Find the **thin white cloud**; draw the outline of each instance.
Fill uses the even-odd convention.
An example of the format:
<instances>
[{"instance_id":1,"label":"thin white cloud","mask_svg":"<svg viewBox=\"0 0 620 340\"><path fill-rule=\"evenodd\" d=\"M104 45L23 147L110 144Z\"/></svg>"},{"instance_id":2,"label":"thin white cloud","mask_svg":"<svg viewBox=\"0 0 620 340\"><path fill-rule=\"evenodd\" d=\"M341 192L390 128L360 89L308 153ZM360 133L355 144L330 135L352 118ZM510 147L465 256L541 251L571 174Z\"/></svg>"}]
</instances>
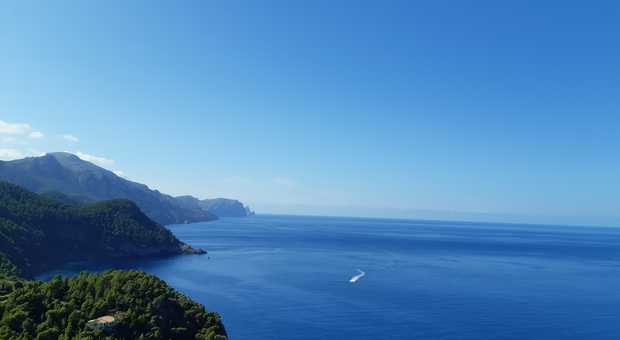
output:
<instances>
[{"instance_id":1,"label":"thin white cloud","mask_svg":"<svg viewBox=\"0 0 620 340\"><path fill-rule=\"evenodd\" d=\"M34 139L40 139L44 138L44 134L42 132L38 131L33 131L28 134L28 136L29 138Z\"/></svg>"},{"instance_id":2,"label":"thin white cloud","mask_svg":"<svg viewBox=\"0 0 620 340\"><path fill-rule=\"evenodd\" d=\"M0 120L0 135L2 135L2 143L14 143L27 144L27 142L23 140L23 138L36 139L40 139L44 138L44 134L40 131L34 129L30 124L24 123L10 123Z\"/></svg>"},{"instance_id":3,"label":"thin white cloud","mask_svg":"<svg viewBox=\"0 0 620 340\"><path fill-rule=\"evenodd\" d=\"M75 143L79 142L79 138L73 135L69 134L65 134L61 136L63 137L62 138L70 142Z\"/></svg>"},{"instance_id":4,"label":"thin white cloud","mask_svg":"<svg viewBox=\"0 0 620 340\"><path fill-rule=\"evenodd\" d=\"M102 167L109 167L115 165L116 162L114 160L103 157L97 156L92 155L78 151L75 154L80 158L83 160L93 163Z\"/></svg>"},{"instance_id":5,"label":"thin white cloud","mask_svg":"<svg viewBox=\"0 0 620 340\"><path fill-rule=\"evenodd\" d=\"M10 123L0 120L0 134L13 135L23 135L28 133L32 131L32 127L28 124L24 123Z\"/></svg>"},{"instance_id":6,"label":"thin white cloud","mask_svg":"<svg viewBox=\"0 0 620 340\"><path fill-rule=\"evenodd\" d=\"M2 148L1 150L0 148L0 160L7 161L25 158L26 156L22 151L15 149L6 148Z\"/></svg>"},{"instance_id":7,"label":"thin white cloud","mask_svg":"<svg viewBox=\"0 0 620 340\"><path fill-rule=\"evenodd\" d=\"M36 157L45 155L41 151L34 149L30 149L22 150L24 149L6 148L0 148L0 160L7 161L26 158L27 157Z\"/></svg>"}]
</instances>

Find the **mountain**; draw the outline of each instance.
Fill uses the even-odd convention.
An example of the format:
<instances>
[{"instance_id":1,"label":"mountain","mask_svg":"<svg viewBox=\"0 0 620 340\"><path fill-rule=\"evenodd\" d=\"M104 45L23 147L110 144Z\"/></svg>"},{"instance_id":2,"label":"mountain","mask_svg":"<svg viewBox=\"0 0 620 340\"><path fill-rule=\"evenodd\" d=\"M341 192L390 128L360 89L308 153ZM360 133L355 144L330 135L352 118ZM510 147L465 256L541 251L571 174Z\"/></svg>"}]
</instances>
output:
<instances>
[{"instance_id":1,"label":"mountain","mask_svg":"<svg viewBox=\"0 0 620 340\"><path fill-rule=\"evenodd\" d=\"M148 218L133 202L121 199L74 206L64 204L25 190L15 185L0 181L0 271L14 275L30 276L38 272L69 261L89 261L160 256L199 252L180 241L167 229Z\"/></svg>"},{"instance_id":2,"label":"mountain","mask_svg":"<svg viewBox=\"0 0 620 340\"><path fill-rule=\"evenodd\" d=\"M206 210L220 217L245 217L253 215L255 213L241 202L237 200L221 198L200 200L192 196L179 196L175 198L176 202L182 206L191 209L201 209Z\"/></svg>"},{"instance_id":3,"label":"mountain","mask_svg":"<svg viewBox=\"0 0 620 340\"><path fill-rule=\"evenodd\" d=\"M208 221L217 219L216 215L200 207L192 208L176 202L175 198L150 189L146 185L130 181L118 176L112 172L81 159L73 154L60 152L47 154L40 157L34 157L11 161L0 161L0 180L7 181L23 187L31 191L39 193L45 193L52 196L61 193L67 198L77 203L92 202L121 198L130 200L136 203L145 214L155 221L163 225L190 222Z\"/></svg>"}]
</instances>

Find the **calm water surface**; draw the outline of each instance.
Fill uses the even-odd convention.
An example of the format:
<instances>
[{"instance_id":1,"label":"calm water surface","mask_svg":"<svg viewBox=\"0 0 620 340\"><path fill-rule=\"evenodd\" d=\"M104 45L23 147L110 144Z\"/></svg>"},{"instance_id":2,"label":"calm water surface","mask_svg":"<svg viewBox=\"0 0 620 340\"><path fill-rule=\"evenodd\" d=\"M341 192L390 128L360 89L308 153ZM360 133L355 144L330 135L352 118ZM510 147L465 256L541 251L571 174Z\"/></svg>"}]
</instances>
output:
<instances>
[{"instance_id":1,"label":"calm water surface","mask_svg":"<svg viewBox=\"0 0 620 340\"><path fill-rule=\"evenodd\" d=\"M592 339L620 339L620 229L395 220L276 216L258 216L244 219L223 219L217 222L171 226L171 230L184 242L210 250L207 256L181 256L173 258L112 265L118 267L141 269L156 275L211 310L219 311L232 339ZM81 270L102 270L111 265L73 265L41 276L44 280L55 274L71 274ZM362 269L367 274L354 284L348 281Z\"/></svg>"}]
</instances>

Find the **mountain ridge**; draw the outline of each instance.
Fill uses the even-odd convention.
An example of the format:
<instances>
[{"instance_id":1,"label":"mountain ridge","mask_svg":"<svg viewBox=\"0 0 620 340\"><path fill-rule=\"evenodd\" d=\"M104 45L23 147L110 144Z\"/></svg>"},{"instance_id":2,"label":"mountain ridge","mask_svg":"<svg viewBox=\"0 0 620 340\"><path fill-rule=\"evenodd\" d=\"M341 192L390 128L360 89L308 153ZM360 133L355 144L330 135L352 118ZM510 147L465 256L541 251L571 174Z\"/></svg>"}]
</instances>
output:
<instances>
[{"instance_id":1,"label":"mountain ridge","mask_svg":"<svg viewBox=\"0 0 620 340\"><path fill-rule=\"evenodd\" d=\"M128 199L136 203L145 214L162 225L196 222L212 221L218 218L217 214L207 209L205 204L188 204L184 201L150 188L147 185L125 179L106 169L84 160L73 154L64 152L57 152L38 157L32 157L10 161L0 161L0 179L20 186L37 193L61 193L69 197L80 198L76 201L87 203L120 198ZM240 203L243 209L238 208L238 204L230 205L237 207L237 211L242 211L246 213L229 214L225 209L222 218L230 215L247 216L250 210L238 201L229 200Z\"/></svg>"}]
</instances>

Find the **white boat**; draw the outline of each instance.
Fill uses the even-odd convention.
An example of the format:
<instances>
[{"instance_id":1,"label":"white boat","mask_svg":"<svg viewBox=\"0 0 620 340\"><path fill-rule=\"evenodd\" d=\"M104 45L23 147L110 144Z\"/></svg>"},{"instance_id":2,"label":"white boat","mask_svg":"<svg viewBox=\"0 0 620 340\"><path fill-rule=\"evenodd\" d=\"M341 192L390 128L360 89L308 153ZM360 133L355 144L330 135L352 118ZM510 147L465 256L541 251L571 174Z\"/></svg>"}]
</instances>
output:
<instances>
[{"instance_id":1,"label":"white boat","mask_svg":"<svg viewBox=\"0 0 620 340\"><path fill-rule=\"evenodd\" d=\"M364 276L365 276L366 273L363 271L359 269L358 270L359 274L356 275L351 278L349 282L351 283L355 283Z\"/></svg>"}]
</instances>

